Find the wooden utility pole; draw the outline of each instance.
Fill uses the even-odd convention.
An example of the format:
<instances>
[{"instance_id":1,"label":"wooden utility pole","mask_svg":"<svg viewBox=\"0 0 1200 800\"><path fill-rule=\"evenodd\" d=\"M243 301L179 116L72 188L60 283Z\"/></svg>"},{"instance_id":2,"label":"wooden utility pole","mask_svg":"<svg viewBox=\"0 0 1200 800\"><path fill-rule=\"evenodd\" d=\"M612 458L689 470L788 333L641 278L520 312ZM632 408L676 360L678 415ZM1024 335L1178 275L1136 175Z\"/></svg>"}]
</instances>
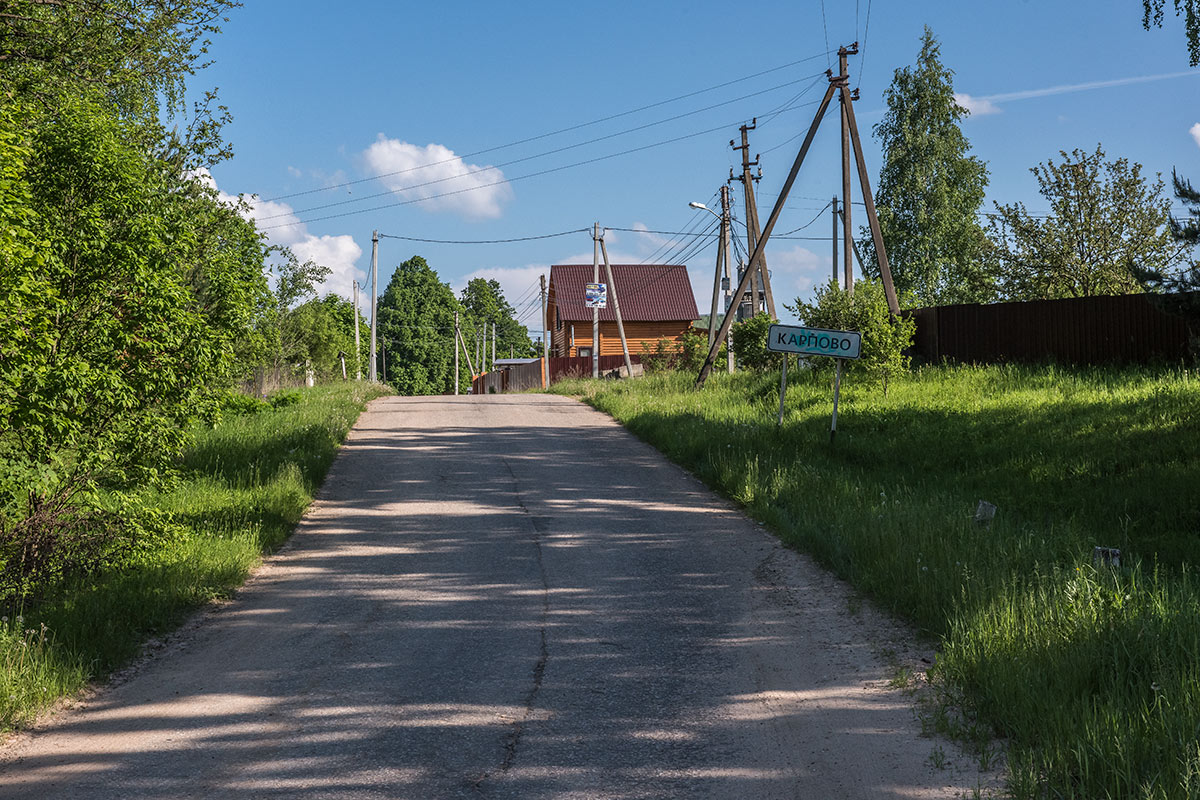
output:
<instances>
[{"instance_id":1,"label":"wooden utility pole","mask_svg":"<svg viewBox=\"0 0 1200 800\"><path fill-rule=\"evenodd\" d=\"M459 396L460 370L460 363L458 343L459 333L459 312L457 307L455 311L454 334L454 343L453 347L454 353L454 394Z\"/></svg>"},{"instance_id":2,"label":"wooden utility pole","mask_svg":"<svg viewBox=\"0 0 1200 800\"><path fill-rule=\"evenodd\" d=\"M492 347L491 356L492 368L494 371L496 364L496 328L495 323L491 323L492 343Z\"/></svg>"},{"instance_id":3,"label":"wooden utility pole","mask_svg":"<svg viewBox=\"0 0 1200 800\"><path fill-rule=\"evenodd\" d=\"M600 241L600 245L605 267L605 271L608 284L608 291L611 295L619 335L628 378L633 378L633 370L626 337L614 278L607 252L603 235Z\"/></svg>"},{"instance_id":4,"label":"wooden utility pole","mask_svg":"<svg viewBox=\"0 0 1200 800\"><path fill-rule=\"evenodd\" d=\"M841 92L840 96L842 184L842 195L846 200L844 206L843 245L843 287L848 294L852 295L854 282L852 252L851 210L851 178L850 155L851 148L849 119L851 98L848 92ZM839 77L848 80L848 70L847 61L848 55L858 54L856 42L850 48L840 47L838 51L839 63Z\"/></svg>"},{"instance_id":5,"label":"wooden utility pole","mask_svg":"<svg viewBox=\"0 0 1200 800\"><path fill-rule=\"evenodd\" d=\"M713 290L709 324L708 341L710 349L715 339L717 330L716 318L720 307L720 300L722 284L722 271L728 279L728 267L726 247L726 218L723 213L720 217L721 224L715 268ZM722 186L720 190L722 194L722 207L726 204L725 195L728 191L728 186ZM726 294L729 287L726 283Z\"/></svg>"},{"instance_id":6,"label":"wooden utility pole","mask_svg":"<svg viewBox=\"0 0 1200 800\"><path fill-rule=\"evenodd\" d=\"M548 388L549 384L549 368L548 364L549 350L548 332L549 328L547 305L547 296L546 277L544 274L540 276L540 286L543 328L542 343L543 348L542 369L542 388Z\"/></svg>"},{"instance_id":7,"label":"wooden utility pole","mask_svg":"<svg viewBox=\"0 0 1200 800\"><path fill-rule=\"evenodd\" d=\"M599 306L593 306L592 343L592 378L599 378ZM595 222L593 232L594 250L593 273L593 283L599 283L599 263L600 229L599 223Z\"/></svg>"},{"instance_id":8,"label":"wooden utility pole","mask_svg":"<svg viewBox=\"0 0 1200 800\"><path fill-rule=\"evenodd\" d=\"M878 265L890 311L893 316L899 315L900 311L874 201L852 104L852 98L848 85L848 77L847 70L843 69L839 85L855 155L860 187L876 254ZM845 215L845 226L847 233L848 250L853 250L853 239L849 236L850 222L850 203L848 193L843 208ZM857 42L853 46L853 52L857 54ZM846 254L846 261L850 262L850 255Z\"/></svg>"},{"instance_id":9,"label":"wooden utility pole","mask_svg":"<svg viewBox=\"0 0 1200 800\"><path fill-rule=\"evenodd\" d=\"M722 212L721 217L721 248L725 254L726 304L726 321L728 320L732 311L732 296L729 286L730 271L729 266L729 256L731 252L731 243L732 229L729 190L727 186L723 186L721 193ZM730 375L734 372L734 356L732 348L731 326L727 326L726 330L727 370ZM740 288L737 296L739 304L743 296L744 288Z\"/></svg>"},{"instance_id":10,"label":"wooden utility pole","mask_svg":"<svg viewBox=\"0 0 1200 800\"><path fill-rule=\"evenodd\" d=\"M360 346L359 317L359 309L358 284L356 278L353 281L353 298L355 333L355 352L356 380L361 382L362 378Z\"/></svg>"},{"instance_id":11,"label":"wooden utility pole","mask_svg":"<svg viewBox=\"0 0 1200 800\"><path fill-rule=\"evenodd\" d=\"M834 195L831 202L832 212L832 284L838 286L838 264L839 260L838 251L838 246L839 224L840 218L838 208L838 197Z\"/></svg>"},{"instance_id":12,"label":"wooden utility pole","mask_svg":"<svg viewBox=\"0 0 1200 800\"><path fill-rule=\"evenodd\" d=\"M753 184L762 179L759 155L751 162L749 158L748 131L756 129L756 117L750 125L740 125L741 145L737 147L731 139L730 145L733 149L742 151L742 174L739 180L742 184L747 232L748 252L753 252L761 233ZM751 317L761 310L766 310L772 318L776 317L774 300L764 253L758 260L757 265L751 264L750 268L755 270L759 277L751 281ZM751 167L760 167L758 176L752 174Z\"/></svg>"},{"instance_id":13,"label":"wooden utility pole","mask_svg":"<svg viewBox=\"0 0 1200 800\"><path fill-rule=\"evenodd\" d=\"M378 246L379 238L378 231L374 230L372 236L372 255L371 259L372 281L371 310L371 330L369 376L369 381L376 382L378 378L376 362L377 348L377 301L378 293L377 289L378 277Z\"/></svg>"}]
</instances>

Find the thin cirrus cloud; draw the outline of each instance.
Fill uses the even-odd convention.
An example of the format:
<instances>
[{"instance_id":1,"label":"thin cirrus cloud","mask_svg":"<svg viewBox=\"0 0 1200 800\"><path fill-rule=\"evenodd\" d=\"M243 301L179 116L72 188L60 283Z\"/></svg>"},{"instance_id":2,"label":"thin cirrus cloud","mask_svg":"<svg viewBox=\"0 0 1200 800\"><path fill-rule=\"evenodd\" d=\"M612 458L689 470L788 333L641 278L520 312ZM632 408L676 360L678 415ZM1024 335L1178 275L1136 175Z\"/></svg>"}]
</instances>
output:
<instances>
[{"instance_id":1,"label":"thin cirrus cloud","mask_svg":"<svg viewBox=\"0 0 1200 800\"><path fill-rule=\"evenodd\" d=\"M468 164L447 147L434 143L422 147L379 134L378 139L364 151L363 156L368 169L394 194L418 204L427 211L456 213L468 219L493 219L502 216L504 206L514 194L502 171L495 167Z\"/></svg>"},{"instance_id":2,"label":"thin cirrus cloud","mask_svg":"<svg viewBox=\"0 0 1200 800\"><path fill-rule=\"evenodd\" d=\"M1195 142L1196 142L1197 146L1200 146L1200 123L1195 123L1189 130L1189 132Z\"/></svg>"},{"instance_id":3,"label":"thin cirrus cloud","mask_svg":"<svg viewBox=\"0 0 1200 800\"><path fill-rule=\"evenodd\" d=\"M1038 89L988 95L976 97L965 93L955 93L955 100L973 115L980 116L1002 113L999 104L1009 102L1107 88L1200 75L1200 71L1191 71L1129 77L1109 80L1060 85Z\"/></svg>"}]
</instances>

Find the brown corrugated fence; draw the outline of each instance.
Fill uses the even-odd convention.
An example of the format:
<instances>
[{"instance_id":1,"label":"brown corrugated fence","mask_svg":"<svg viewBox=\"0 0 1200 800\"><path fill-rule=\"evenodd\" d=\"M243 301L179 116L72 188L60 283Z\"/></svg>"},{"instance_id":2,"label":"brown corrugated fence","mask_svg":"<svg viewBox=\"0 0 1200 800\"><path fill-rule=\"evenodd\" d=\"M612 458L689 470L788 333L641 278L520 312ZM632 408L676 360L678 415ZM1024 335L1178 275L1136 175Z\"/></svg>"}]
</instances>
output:
<instances>
[{"instance_id":1,"label":"brown corrugated fence","mask_svg":"<svg viewBox=\"0 0 1200 800\"><path fill-rule=\"evenodd\" d=\"M1188 327L1182 318L1160 310L1152 295L1141 294L977 305L973 304L924 308L908 312L917 322L913 356L927 363L946 361L969 363L1027 362L1053 362L1086 365L1190 360Z\"/></svg>"}]
</instances>

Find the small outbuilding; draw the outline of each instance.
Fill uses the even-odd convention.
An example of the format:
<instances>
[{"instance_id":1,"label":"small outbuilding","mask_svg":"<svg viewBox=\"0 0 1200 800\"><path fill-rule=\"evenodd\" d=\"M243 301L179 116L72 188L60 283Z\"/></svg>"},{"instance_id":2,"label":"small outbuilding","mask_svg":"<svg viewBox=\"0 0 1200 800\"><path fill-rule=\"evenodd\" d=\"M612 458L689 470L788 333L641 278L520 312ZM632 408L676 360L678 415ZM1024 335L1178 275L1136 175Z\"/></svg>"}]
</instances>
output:
<instances>
[{"instance_id":1,"label":"small outbuilding","mask_svg":"<svg viewBox=\"0 0 1200 800\"><path fill-rule=\"evenodd\" d=\"M699 315L686 267L682 265L613 264L611 268L630 354L641 354L644 343L652 350L663 337L675 343L688 331ZM550 332L550 356L592 356L592 309L585 304L585 286L593 281L593 264L579 265L555 265L551 267L548 292L546 329ZM599 356L622 354L613 301L613 289L608 288L607 306L599 311ZM601 283L607 283L605 269L600 266Z\"/></svg>"}]
</instances>

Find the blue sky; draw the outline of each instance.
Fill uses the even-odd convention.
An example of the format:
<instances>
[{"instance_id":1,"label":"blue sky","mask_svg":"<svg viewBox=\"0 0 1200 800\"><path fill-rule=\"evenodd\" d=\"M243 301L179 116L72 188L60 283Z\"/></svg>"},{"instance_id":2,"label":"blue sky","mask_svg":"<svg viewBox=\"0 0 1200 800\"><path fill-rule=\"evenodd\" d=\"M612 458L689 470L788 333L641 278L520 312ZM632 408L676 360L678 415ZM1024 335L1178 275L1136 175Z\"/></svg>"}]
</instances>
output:
<instances>
[{"instance_id":1,"label":"blue sky","mask_svg":"<svg viewBox=\"0 0 1200 800\"><path fill-rule=\"evenodd\" d=\"M883 96L896 68L914 63L923 26L930 24L972 116L963 125L975 153L990 167L988 203L1023 201L1033 214L1046 210L1029 168L1066 150L1103 145L1110 158L1125 157L1168 179L1173 168L1200 181L1200 69L1189 69L1181 24L1169 16L1164 30L1143 31L1140 2L929 2L804 0L737 5L725 2L580 4L557 2L485 3L250 1L234 12L209 53L216 63L192 79L195 91L216 86L235 118L226 131L238 154L212 171L223 193L257 195L255 214L272 239L335 270L325 289L349 296L351 278L366 278L373 229L392 236L455 240L511 239L585 229L596 221L609 228L675 232L703 229L711 218L686 204L713 200L740 156L727 146L741 123L760 117L750 148L761 155L760 216L765 222L826 84L823 74L839 45L860 41L860 55L850 58L851 85L862 90L855 107L873 182L882 161L870 128L882 118ZM396 264L419 253L457 290L475 275L498 279L525 321L536 327L536 278L554 263L591 263L592 244L587 232L562 237L491 245L439 244L384 238L380 248L380 290ZM775 231L810 238L772 239L766 251L778 299L806 296L831 273L829 197L840 193L839 127L831 116L821 128ZM669 234L609 230L606 241L614 263L686 257L702 312L711 293L715 238L687 242ZM740 192L735 185L735 215L742 218Z\"/></svg>"}]
</instances>

